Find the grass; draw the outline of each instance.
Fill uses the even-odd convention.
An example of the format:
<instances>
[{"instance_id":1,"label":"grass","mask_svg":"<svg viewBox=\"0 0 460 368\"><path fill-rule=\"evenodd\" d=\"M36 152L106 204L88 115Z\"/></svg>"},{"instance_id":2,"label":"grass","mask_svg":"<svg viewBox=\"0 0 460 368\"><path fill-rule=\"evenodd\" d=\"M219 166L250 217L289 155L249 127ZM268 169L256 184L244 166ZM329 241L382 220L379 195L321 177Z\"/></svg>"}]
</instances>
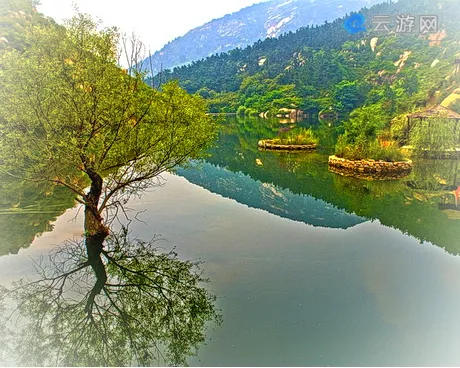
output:
<instances>
[{"instance_id":1,"label":"grass","mask_svg":"<svg viewBox=\"0 0 460 368\"><path fill-rule=\"evenodd\" d=\"M276 144L287 145L314 145L318 144L319 140L314 134L311 129L300 128L302 129L297 129L281 134L279 137L272 140L272 143Z\"/></svg>"},{"instance_id":2,"label":"grass","mask_svg":"<svg viewBox=\"0 0 460 368\"><path fill-rule=\"evenodd\" d=\"M366 145L346 145L339 141L336 147L336 156L350 160L355 160L372 159L378 161L395 162L402 161L406 160L406 158L399 148L395 146L382 147L378 142L374 142Z\"/></svg>"}]
</instances>

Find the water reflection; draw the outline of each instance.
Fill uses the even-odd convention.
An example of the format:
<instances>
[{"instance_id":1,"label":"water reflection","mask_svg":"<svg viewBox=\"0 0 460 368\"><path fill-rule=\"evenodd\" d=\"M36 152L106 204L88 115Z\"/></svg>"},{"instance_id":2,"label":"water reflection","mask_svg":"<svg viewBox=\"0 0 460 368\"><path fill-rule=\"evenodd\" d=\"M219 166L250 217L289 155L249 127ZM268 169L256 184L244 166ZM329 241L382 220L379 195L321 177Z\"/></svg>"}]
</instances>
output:
<instances>
[{"instance_id":1,"label":"water reflection","mask_svg":"<svg viewBox=\"0 0 460 368\"><path fill-rule=\"evenodd\" d=\"M411 175L400 180L376 182L341 176L328 171L327 156L332 150L339 131L337 125L319 121L308 121L298 122L292 127L312 127L320 139L319 153L291 153L262 152L257 149L259 139L275 137L291 127L272 120L228 117L222 124L216 147L210 150L210 155L204 164L178 170L178 174L185 177L190 181L211 191L252 207L263 209L276 215L317 226L325 227L348 228L367 220L378 219L382 224L397 229L422 241L428 241L454 254L460 253L460 228L459 224L460 212L455 203L454 189L460 185L460 171L459 160L417 160ZM15 253L22 247L28 247L35 235L51 229L50 223L66 209L74 205L71 194L64 189L56 187L48 188L20 187L16 184L10 184L8 191L4 185L0 197L1 211L0 226L3 235L0 241L0 254Z\"/></svg>"},{"instance_id":2,"label":"water reflection","mask_svg":"<svg viewBox=\"0 0 460 368\"><path fill-rule=\"evenodd\" d=\"M296 194L287 189L280 188L270 183L264 183L240 172L236 173L208 163L200 163L186 169L178 169L178 174L187 178L187 180L223 197L230 198L254 208L262 209L281 217L303 222L318 227L346 229L367 221L365 218L350 214L326 202L307 195Z\"/></svg>"},{"instance_id":3,"label":"water reflection","mask_svg":"<svg viewBox=\"0 0 460 368\"><path fill-rule=\"evenodd\" d=\"M226 323L215 331L205 330L206 320L216 321L215 313L200 314L177 299L176 318L167 318L169 304L153 284L134 286L142 278L119 267L148 270L150 266L168 276L157 273L148 277L169 289L177 288L176 275L183 271L182 263L154 258L152 251L137 241L110 238L106 249L111 260L101 250L88 254L85 244L73 244L53 253L54 259L40 263L46 276L12 294L16 302L25 301L14 318L21 316L19 327L28 333L22 336L9 325L0 323L0 329L9 327L8 331L0 331L0 353L23 364L65 364L64 358L72 365L113 365L146 364L149 359L172 365L200 345L205 333L213 339L200 350L200 359L188 361L194 365L260 366L265 365L311 366L372 365L458 365L459 322L456 316L460 301L460 259L446 254L439 246L454 254L459 252L459 223L452 188L459 183L457 161L419 161L410 177L401 180L374 182L336 175L327 171L328 142L318 154L285 154L257 151L257 140L279 134L280 124L265 121L233 119L224 123L218 143L205 164L178 172L199 185L250 206L264 209L277 215L323 227L342 227L348 230L315 228L240 206L187 183L185 179L168 174L168 185L128 204L136 211L148 210L147 225L133 222L131 229L147 239L153 225L187 257L206 259L206 271L212 278L212 288L218 292ZM335 127L314 123L317 134L333 142ZM6 265L26 263L29 252L21 251L19 255L2 258ZM34 226L26 228L5 227L4 231L33 233ZM60 297L59 284L49 287L54 277L66 284ZM55 229L67 235L65 218ZM419 246L418 241L428 240L439 247ZM133 350L129 331L139 337ZM85 267L63 280L63 275L81 266ZM95 327L87 332L91 322L88 311L95 317ZM71 336L69 348L62 342L66 334ZM3 278L16 266L7 266ZM169 346L177 355L165 355ZM153 303L147 291L159 299ZM8 208L19 203L6 201ZM124 322L125 313L134 317ZM375 218L380 221L358 224ZM150 356L143 361L145 350ZM98 332L107 327L107 333Z\"/></svg>"},{"instance_id":4,"label":"water reflection","mask_svg":"<svg viewBox=\"0 0 460 368\"><path fill-rule=\"evenodd\" d=\"M0 235L0 256L8 254L17 254L19 249L28 247L36 236L53 229L52 222L66 210L73 207L75 204L74 196L65 188L52 185L48 183L30 183L19 182L8 177L0 177Z\"/></svg>"},{"instance_id":5,"label":"water reflection","mask_svg":"<svg viewBox=\"0 0 460 368\"><path fill-rule=\"evenodd\" d=\"M9 303L9 309L14 305L16 309L11 318L4 309L2 316L4 354L16 365L100 366L153 365L186 365L186 358L196 354L199 345L205 341L205 332L209 322L220 323L220 316L214 306L215 297L201 286L206 281L202 276L198 262L188 262L180 260L175 252L163 253L157 252L155 240L148 242L129 239L128 230L124 229L118 234L112 234L107 240L104 247L83 242L69 242L51 252L48 258L37 261L38 278L18 280L9 290L2 288L0 299Z\"/></svg>"},{"instance_id":6,"label":"water reflection","mask_svg":"<svg viewBox=\"0 0 460 368\"><path fill-rule=\"evenodd\" d=\"M180 170L179 174L199 185L248 205L266 210L277 215L306 222L315 226L348 227L365 219L378 219L382 224L397 229L422 241L429 241L453 254L460 254L460 216L452 190L460 185L460 172L459 161L447 160L423 160L415 161L413 172L403 179L391 181L371 181L341 176L328 171L327 158L332 151L339 129L332 124L314 121L303 121L296 126L311 126L320 138L320 153L291 153L262 152L257 149L259 139L276 137L284 126L274 120L228 118L222 127L216 147L210 151L210 156L198 173L196 169ZM259 188L271 187L270 191L284 194L265 201L260 199L262 189L242 190L237 188L256 188L256 183ZM336 222L338 214L348 221L348 225ZM315 198L318 202L305 202L306 197ZM216 179L220 176L227 178L227 182ZM323 215L318 216L318 207Z\"/></svg>"}]
</instances>

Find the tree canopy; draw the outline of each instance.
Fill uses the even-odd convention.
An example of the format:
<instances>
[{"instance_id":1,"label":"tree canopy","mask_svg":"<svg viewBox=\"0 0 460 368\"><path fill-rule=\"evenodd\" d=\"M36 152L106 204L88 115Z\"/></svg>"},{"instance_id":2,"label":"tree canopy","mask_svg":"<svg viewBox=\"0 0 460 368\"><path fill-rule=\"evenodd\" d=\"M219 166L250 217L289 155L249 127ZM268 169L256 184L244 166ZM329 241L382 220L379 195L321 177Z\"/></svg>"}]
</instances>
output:
<instances>
[{"instance_id":1,"label":"tree canopy","mask_svg":"<svg viewBox=\"0 0 460 368\"><path fill-rule=\"evenodd\" d=\"M94 234L108 231L102 224L102 212L112 210L121 204L126 195L143 189L153 184L159 174L200 156L204 148L214 139L215 123L206 114L206 105L202 97L189 95L174 83L164 85L161 91L154 90L143 82L144 75L131 68L127 70L119 67L120 53L117 47L121 38L116 28L101 29L89 16L78 14L63 26L49 25L30 27L27 33L28 47L22 52L12 49L1 56L0 87L0 150L1 170L22 180L45 181L64 186L73 191L77 198L86 208L86 231ZM128 65L136 65L142 47L134 40L131 52L126 54Z\"/></svg>"},{"instance_id":2,"label":"tree canopy","mask_svg":"<svg viewBox=\"0 0 460 368\"><path fill-rule=\"evenodd\" d=\"M153 247L153 242L129 241L127 230L117 235L110 231L111 222L131 195L158 183L160 174L186 164L189 159L201 157L206 147L213 141L216 130L215 122L206 113L206 103L199 95L189 95L174 82L167 84L157 91L144 83L144 75L135 69L141 55L142 46L134 39L129 46L116 28L101 29L89 16L79 14L61 26L48 22L28 25L19 39L24 47L4 48L0 58L0 175L53 192L49 186L68 190L73 196L85 209L85 242L68 243L52 254L47 263L36 262L41 279L37 281L22 280L11 290L0 289L0 308L7 297L17 302L17 312L27 327L18 334L7 329L5 320L0 325L0 336L6 347L11 344L22 364L95 365L151 365L156 361L185 365L187 355L194 354L199 344L204 341L204 331L207 321L221 321L213 305L215 298L199 285L205 281L195 263L180 261L175 253L159 254ZM121 53L118 46L124 40L127 69L120 68ZM9 331L16 337L9 340Z\"/></svg>"}]
</instances>

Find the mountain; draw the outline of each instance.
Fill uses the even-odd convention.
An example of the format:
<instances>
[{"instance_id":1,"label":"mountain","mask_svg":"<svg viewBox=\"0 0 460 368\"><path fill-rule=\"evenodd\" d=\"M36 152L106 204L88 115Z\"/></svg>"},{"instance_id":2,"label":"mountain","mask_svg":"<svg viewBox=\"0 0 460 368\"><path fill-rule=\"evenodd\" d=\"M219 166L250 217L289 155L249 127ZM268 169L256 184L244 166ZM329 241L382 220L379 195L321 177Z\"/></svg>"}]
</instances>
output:
<instances>
[{"instance_id":1,"label":"mountain","mask_svg":"<svg viewBox=\"0 0 460 368\"><path fill-rule=\"evenodd\" d=\"M457 67L460 57L460 27L456 15L458 11L458 0L401 0L396 3L384 3L362 9L360 13L365 17L367 32L351 35L343 28L344 18L319 26L302 28L295 32L260 41L244 49L237 49L217 55L162 73L162 81L177 80L190 93L197 92L210 102L210 112L240 112L248 115L275 114L282 108L297 109L313 113L332 110L341 114L348 114L361 107L372 106L383 113L383 121L389 121L400 114L425 108L427 104L439 104L459 87L460 75ZM406 33L396 32L395 20L400 14L413 15L414 19L429 14L439 16L439 32L425 33L415 30ZM388 15L393 21L388 32L379 32L374 29L371 19L378 15Z\"/></svg>"},{"instance_id":2,"label":"mountain","mask_svg":"<svg viewBox=\"0 0 460 368\"><path fill-rule=\"evenodd\" d=\"M33 25L46 24L53 22L53 20L44 16L36 10L33 0L0 0L0 53L5 50L10 49L15 49L22 51L26 45L25 36L26 32L25 30Z\"/></svg>"},{"instance_id":3,"label":"mountain","mask_svg":"<svg viewBox=\"0 0 460 368\"><path fill-rule=\"evenodd\" d=\"M273 0L250 6L239 11L214 20L190 31L182 37L177 38L163 47L160 51L155 52L152 57L144 60L143 67L150 71L150 61L155 73L162 69L169 69L195 61L213 54L225 52L235 48L243 48L261 39L276 37L286 32L294 31L301 27L319 25L345 15L348 12L379 2L379 0Z\"/></svg>"}]
</instances>

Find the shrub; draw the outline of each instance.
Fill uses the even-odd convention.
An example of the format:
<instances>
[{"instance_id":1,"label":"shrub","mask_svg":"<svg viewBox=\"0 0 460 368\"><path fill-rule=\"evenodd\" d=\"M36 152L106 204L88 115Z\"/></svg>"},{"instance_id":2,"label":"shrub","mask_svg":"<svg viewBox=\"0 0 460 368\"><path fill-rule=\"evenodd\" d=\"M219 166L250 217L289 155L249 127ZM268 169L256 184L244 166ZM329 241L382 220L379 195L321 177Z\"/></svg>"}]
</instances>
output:
<instances>
[{"instance_id":1,"label":"shrub","mask_svg":"<svg viewBox=\"0 0 460 368\"><path fill-rule=\"evenodd\" d=\"M345 132L344 137L349 144L354 144L358 141L365 142L363 141L370 142L374 141L377 135L377 132L383 129L385 125L384 120L384 115L379 104L372 105L356 109L350 115L350 119L344 123Z\"/></svg>"},{"instance_id":2,"label":"shrub","mask_svg":"<svg viewBox=\"0 0 460 368\"><path fill-rule=\"evenodd\" d=\"M394 145L383 147L376 141L364 144L359 141L352 145L348 145L342 135L338 140L336 147L336 156L351 160L358 160L367 159L380 160L390 162L402 161L405 160L404 155L399 148Z\"/></svg>"},{"instance_id":3,"label":"shrub","mask_svg":"<svg viewBox=\"0 0 460 368\"><path fill-rule=\"evenodd\" d=\"M277 138L273 139L273 142L277 144L298 145L307 145L318 144L319 140L315 135L311 129L300 128L302 129L296 129L282 134Z\"/></svg>"},{"instance_id":4,"label":"shrub","mask_svg":"<svg viewBox=\"0 0 460 368\"><path fill-rule=\"evenodd\" d=\"M259 114L258 110L256 110L252 108L247 108L245 111L246 116L253 117L255 117L259 115Z\"/></svg>"},{"instance_id":5,"label":"shrub","mask_svg":"<svg viewBox=\"0 0 460 368\"><path fill-rule=\"evenodd\" d=\"M418 156L427 155L438 157L442 156L446 151L455 149L459 143L460 128L456 132L455 125L455 121L441 118L430 118L416 123L411 130L409 139L410 145L414 147L414 154Z\"/></svg>"},{"instance_id":6,"label":"shrub","mask_svg":"<svg viewBox=\"0 0 460 368\"><path fill-rule=\"evenodd\" d=\"M244 106L239 106L237 110L237 116L245 116L246 112L246 107Z\"/></svg>"},{"instance_id":7,"label":"shrub","mask_svg":"<svg viewBox=\"0 0 460 368\"><path fill-rule=\"evenodd\" d=\"M398 147L392 146L383 147L377 142L375 142L369 146L368 145L367 152L368 158L376 160L379 160L391 162L401 161L405 160L404 155Z\"/></svg>"},{"instance_id":8,"label":"shrub","mask_svg":"<svg viewBox=\"0 0 460 368\"><path fill-rule=\"evenodd\" d=\"M380 132L380 138L387 141L390 137L390 133L387 130L382 133L382 129L385 127L383 114L380 106L376 104L357 109L350 115L350 119L344 124L345 133L339 137L335 152L336 156L352 160L370 159L387 161L391 162L404 160L404 156L400 149L393 144L382 147L377 140L377 133Z\"/></svg>"}]
</instances>

